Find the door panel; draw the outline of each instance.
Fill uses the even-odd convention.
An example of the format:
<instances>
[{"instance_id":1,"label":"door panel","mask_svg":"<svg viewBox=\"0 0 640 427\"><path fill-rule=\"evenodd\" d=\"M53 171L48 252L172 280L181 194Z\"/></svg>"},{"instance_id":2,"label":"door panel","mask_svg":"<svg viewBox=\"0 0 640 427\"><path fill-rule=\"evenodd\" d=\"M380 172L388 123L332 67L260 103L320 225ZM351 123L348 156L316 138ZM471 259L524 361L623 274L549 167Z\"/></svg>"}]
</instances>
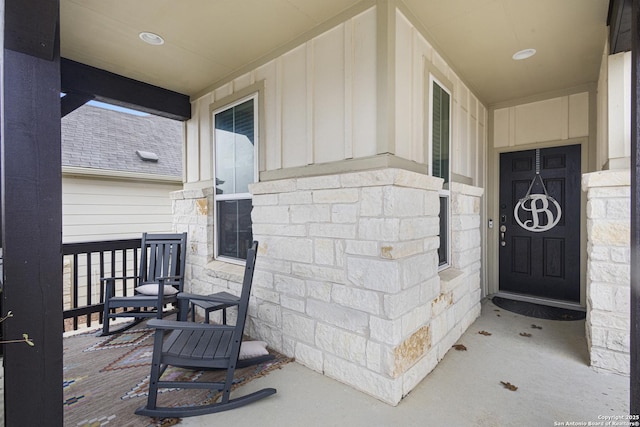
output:
<instances>
[{"instance_id":1,"label":"door panel","mask_svg":"<svg viewBox=\"0 0 640 427\"><path fill-rule=\"evenodd\" d=\"M500 158L499 281L500 290L524 295L578 302L580 297L580 184L581 174L580 145L541 149L536 161L536 150L500 154ZM538 168L540 177L534 180ZM557 201L558 210L553 200ZM559 215L559 220L553 225Z\"/></svg>"}]
</instances>

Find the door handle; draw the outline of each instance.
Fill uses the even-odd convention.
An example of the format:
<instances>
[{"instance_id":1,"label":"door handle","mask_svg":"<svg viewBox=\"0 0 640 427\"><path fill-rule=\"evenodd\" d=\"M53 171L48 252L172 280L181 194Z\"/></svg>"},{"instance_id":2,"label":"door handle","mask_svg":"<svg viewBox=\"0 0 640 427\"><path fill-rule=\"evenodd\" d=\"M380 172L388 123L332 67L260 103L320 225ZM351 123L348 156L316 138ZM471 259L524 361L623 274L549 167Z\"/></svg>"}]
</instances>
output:
<instances>
[{"instance_id":1,"label":"door handle","mask_svg":"<svg viewBox=\"0 0 640 427\"><path fill-rule=\"evenodd\" d=\"M500 244L503 248L504 247L506 246L505 235L506 229L507 229L505 225L501 225L500 228Z\"/></svg>"}]
</instances>

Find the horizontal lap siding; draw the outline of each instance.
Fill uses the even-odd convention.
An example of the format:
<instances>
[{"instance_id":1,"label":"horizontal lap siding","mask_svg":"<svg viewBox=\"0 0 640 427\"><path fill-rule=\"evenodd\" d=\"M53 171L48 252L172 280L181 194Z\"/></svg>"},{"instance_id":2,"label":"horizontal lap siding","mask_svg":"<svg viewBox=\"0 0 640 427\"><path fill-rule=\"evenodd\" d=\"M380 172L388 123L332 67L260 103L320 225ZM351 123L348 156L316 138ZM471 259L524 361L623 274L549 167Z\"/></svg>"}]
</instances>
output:
<instances>
[{"instance_id":1,"label":"horizontal lap siding","mask_svg":"<svg viewBox=\"0 0 640 427\"><path fill-rule=\"evenodd\" d=\"M172 230L172 213L170 192L180 190L183 186L179 184L110 180L91 178L63 177L63 242L70 242L104 240L139 237L142 232L168 232Z\"/></svg>"}]
</instances>

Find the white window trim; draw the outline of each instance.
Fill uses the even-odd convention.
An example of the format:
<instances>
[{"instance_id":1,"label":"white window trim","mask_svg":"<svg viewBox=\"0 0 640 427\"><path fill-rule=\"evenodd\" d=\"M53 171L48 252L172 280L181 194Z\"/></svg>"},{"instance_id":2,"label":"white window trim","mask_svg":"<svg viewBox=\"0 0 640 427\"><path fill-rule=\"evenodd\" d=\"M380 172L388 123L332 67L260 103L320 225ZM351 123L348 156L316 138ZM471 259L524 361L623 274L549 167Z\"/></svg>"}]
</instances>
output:
<instances>
[{"instance_id":1,"label":"white window trim","mask_svg":"<svg viewBox=\"0 0 640 427\"><path fill-rule=\"evenodd\" d=\"M258 182L259 172L259 141L260 141L258 116L259 110L259 93L256 92L238 99L212 111L211 112L212 153L213 185L214 189L213 194L213 246L214 250L213 257L216 260L244 266L246 261L218 254L218 212L217 201L228 200L242 200L253 199L251 193L239 193L223 195L217 195L215 190L216 164L216 139L215 116L220 113L253 99L254 115L254 182Z\"/></svg>"},{"instance_id":2,"label":"white window trim","mask_svg":"<svg viewBox=\"0 0 640 427\"><path fill-rule=\"evenodd\" d=\"M441 89L449 95L449 159L447 183L450 187L451 180L452 158L452 126L453 118L452 111L453 97L451 91L438 79L431 73L429 75L429 104L428 117L429 121L428 142L428 167L429 175L433 176L433 86L435 82ZM446 263L438 266L438 272L450 267L452 250L451 246L451 220L452 216L451 211L451 193L449 188L444 188L439 191L439 197L445 197L447 200L447 248Z\"/></svg>"}]
</instances>

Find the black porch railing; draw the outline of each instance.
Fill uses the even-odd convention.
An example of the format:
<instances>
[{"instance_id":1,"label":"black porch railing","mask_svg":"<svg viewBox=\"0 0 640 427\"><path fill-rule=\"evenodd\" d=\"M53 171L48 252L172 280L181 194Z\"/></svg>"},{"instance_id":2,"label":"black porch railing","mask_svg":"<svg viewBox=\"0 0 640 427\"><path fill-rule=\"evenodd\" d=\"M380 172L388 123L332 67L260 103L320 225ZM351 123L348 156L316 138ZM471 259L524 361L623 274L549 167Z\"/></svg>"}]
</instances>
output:
<instances>
[{"instance_id":1,"label":"black porch railing","mask_svg":"<svg viewBox=\"0 0 640 427\"><path fill-rule=\"evenodd\" d=\"M104 304L104 289L100 282L100 277L133 276L138 275L138 264L141 239L135 239L73 243L63 244L63 263L64 275L63 279L64 299L64 331L78 330L80 325L89 327L94 323L102 323ZM125 287L123 295L133 294L134 281L130 280Z\"/></svg>"}]
</instances>

